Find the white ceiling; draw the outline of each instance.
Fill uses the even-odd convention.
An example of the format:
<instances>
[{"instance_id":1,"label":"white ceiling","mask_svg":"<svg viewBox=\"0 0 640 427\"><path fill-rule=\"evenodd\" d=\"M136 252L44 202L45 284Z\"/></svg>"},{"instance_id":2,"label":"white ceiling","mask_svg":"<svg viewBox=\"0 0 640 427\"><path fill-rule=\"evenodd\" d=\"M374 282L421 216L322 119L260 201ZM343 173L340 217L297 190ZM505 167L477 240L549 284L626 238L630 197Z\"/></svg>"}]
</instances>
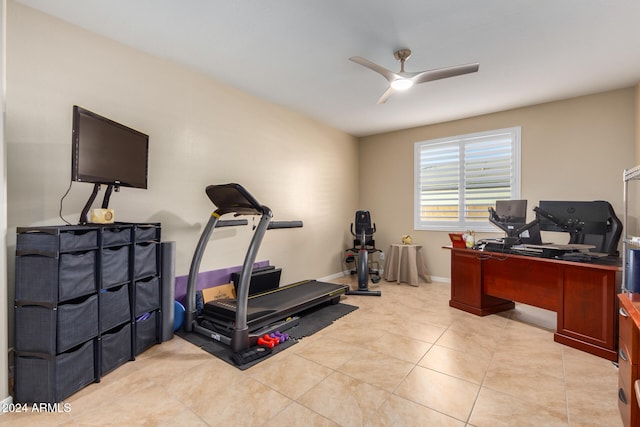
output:
<instances>
[{"instance_id":1,"label":"white ceiling","mask_svg":"<svg viewBox=\"0 0 640 427\"><path fill-rule=\"evenodd\" d=\"M198 70L241 90L304 114L356 136L361 136L450 120L635 85L640 81L640 0L244 0L17 0L22 3L136 48ZM474 62L480 62L480 72L421 84L404 93L394 94L385 105L376 102L388 85L382 76L347 59L352 56L362 56L393 71L399 71L399 63L392 57L395 50L406 47L414 51L406 66L406 71L418 71Z\"/></svg>"}]
</instances>

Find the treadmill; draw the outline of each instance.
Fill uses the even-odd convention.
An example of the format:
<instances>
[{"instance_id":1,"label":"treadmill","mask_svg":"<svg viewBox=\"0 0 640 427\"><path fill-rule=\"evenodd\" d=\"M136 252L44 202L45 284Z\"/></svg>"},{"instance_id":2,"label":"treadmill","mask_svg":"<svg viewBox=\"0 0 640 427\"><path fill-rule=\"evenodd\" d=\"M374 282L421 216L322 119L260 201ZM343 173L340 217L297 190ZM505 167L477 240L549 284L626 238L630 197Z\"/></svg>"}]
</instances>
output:
<instances>
[{"instance_id":1,"label":"treadmill","mask_svg":"<svg viewBox=\"0 0 640 427\"><path fill-rule=\"evenodd\" d=\"M339 302L340 296L346 293L350 286L309 280L299 282L249 297L250 282L257 253L266 232L270 229L293 228L302 227L302 221L272 221L273 214L269 207L260 204L245 188L237 183L206 186L206 194L217 208L211 215L196 246L188 277L185 316L185 331L199 333L230 346L234 352L241 352L255 345L259 337L278 328L283 329L293 316L303 311L329 302L335 304ZM215 228L249 224L247 220L221 220L222 216L227 214L238 216L259 216L260 220L256 227L241 270L235 299L216 300L206 303L201 317L197 316L196 307L196 284L201 260L210 237Z\"/></svg>"}]
</instances>

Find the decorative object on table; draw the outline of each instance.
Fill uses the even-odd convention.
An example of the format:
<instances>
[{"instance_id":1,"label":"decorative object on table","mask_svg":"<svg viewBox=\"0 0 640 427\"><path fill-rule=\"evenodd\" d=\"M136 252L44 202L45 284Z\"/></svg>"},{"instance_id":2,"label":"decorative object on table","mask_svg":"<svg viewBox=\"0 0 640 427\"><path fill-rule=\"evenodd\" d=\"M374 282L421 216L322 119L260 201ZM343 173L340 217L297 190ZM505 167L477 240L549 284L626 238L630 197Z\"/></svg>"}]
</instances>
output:
<instances>
[{"instance_id":1,"label":"decorative object on table","mask_svg":"<svg viewBox=\"0 0 640 427\"><path fill-rule=\"evenodd\" d=\"M475 231L471 230L472 231L468 231L464 234L464 238L465 242L467 248L472 248L475 244Z\"/></svg>"},{"instance_id":2,"label":"decorative object on table","mask_svg":"<svg viewBox=\"0 0 640 427\"><path fill-rule=\"evenodd\" d=\"M401 239L403 244L413 244L412 239L410 235L403 235Z\"/></svg>"}]
</instances>

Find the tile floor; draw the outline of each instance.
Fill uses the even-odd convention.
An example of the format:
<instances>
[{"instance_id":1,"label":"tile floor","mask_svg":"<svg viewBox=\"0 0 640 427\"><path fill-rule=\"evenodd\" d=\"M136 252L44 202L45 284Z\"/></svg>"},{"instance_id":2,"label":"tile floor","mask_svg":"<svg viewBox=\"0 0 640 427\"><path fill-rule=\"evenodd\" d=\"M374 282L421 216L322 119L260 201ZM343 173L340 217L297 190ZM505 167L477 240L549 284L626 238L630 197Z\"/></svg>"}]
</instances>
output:
<instances>
[{"instance_id":1,"label":"tile floor","mask_svg":"<svg viewBox=\"0 0 640 427\"><path fill-rule=\"evenodd\" d=\"M382 297L346 296L342 301L361 307L319 333L246 371L240 371L177 337L154 347L68 399L70 412L54 413L0 414L0 425L22 426L56 425L241 426L471 426L477 427L522 426L621 426L617 405L617 369L611 362L553 342L554 313L519 305L512 311L482 318L448 307L449 285L441 283L422 284L417 287L383 281L374 287L382 290Z\"/></svg>"}]
</instances>

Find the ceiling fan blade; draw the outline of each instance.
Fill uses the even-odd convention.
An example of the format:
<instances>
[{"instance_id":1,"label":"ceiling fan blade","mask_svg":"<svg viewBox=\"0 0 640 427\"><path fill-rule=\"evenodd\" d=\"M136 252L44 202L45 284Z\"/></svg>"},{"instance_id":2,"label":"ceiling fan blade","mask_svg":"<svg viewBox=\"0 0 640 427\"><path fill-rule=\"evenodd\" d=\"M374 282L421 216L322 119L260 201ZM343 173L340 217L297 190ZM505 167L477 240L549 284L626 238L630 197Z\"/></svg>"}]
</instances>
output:
<instances>
[{"instance_id":1,"label":"ceiling fan blade","mask_svg":"<svg viewBox=\"0 0 640 427\"><path fill-rule=\"evenodd\" d=\"M415 84L447 78L465 74L477 72L479 68L479 63L469 64L442 68L415 73L411 78Z\"/></svg>"},{"instance_id":2,"label":"ceiling fan blade","mask_svg":"<svg viewBox=\"0 0 640 427\"><path fill-rule=\"evenodd\" d=\"M383 93L379 99L378 98L377 104L381 104L386 103L386 102L391 95L392 95L394 91L392 87L390 85L387 90Z\"/></svg>"},{"instance_id":3,"label":"ceiling fan blade","mask_svg":"<svg viewBox=\"0 0 640 427\"><path fill-rule=\"evenodd\" d=\"M359 56L354 56L348 59L352 61L372 70L380 74L384 77L389 81L398 78L397 74L379 65Z\"/></svg>"}]
</instances>

